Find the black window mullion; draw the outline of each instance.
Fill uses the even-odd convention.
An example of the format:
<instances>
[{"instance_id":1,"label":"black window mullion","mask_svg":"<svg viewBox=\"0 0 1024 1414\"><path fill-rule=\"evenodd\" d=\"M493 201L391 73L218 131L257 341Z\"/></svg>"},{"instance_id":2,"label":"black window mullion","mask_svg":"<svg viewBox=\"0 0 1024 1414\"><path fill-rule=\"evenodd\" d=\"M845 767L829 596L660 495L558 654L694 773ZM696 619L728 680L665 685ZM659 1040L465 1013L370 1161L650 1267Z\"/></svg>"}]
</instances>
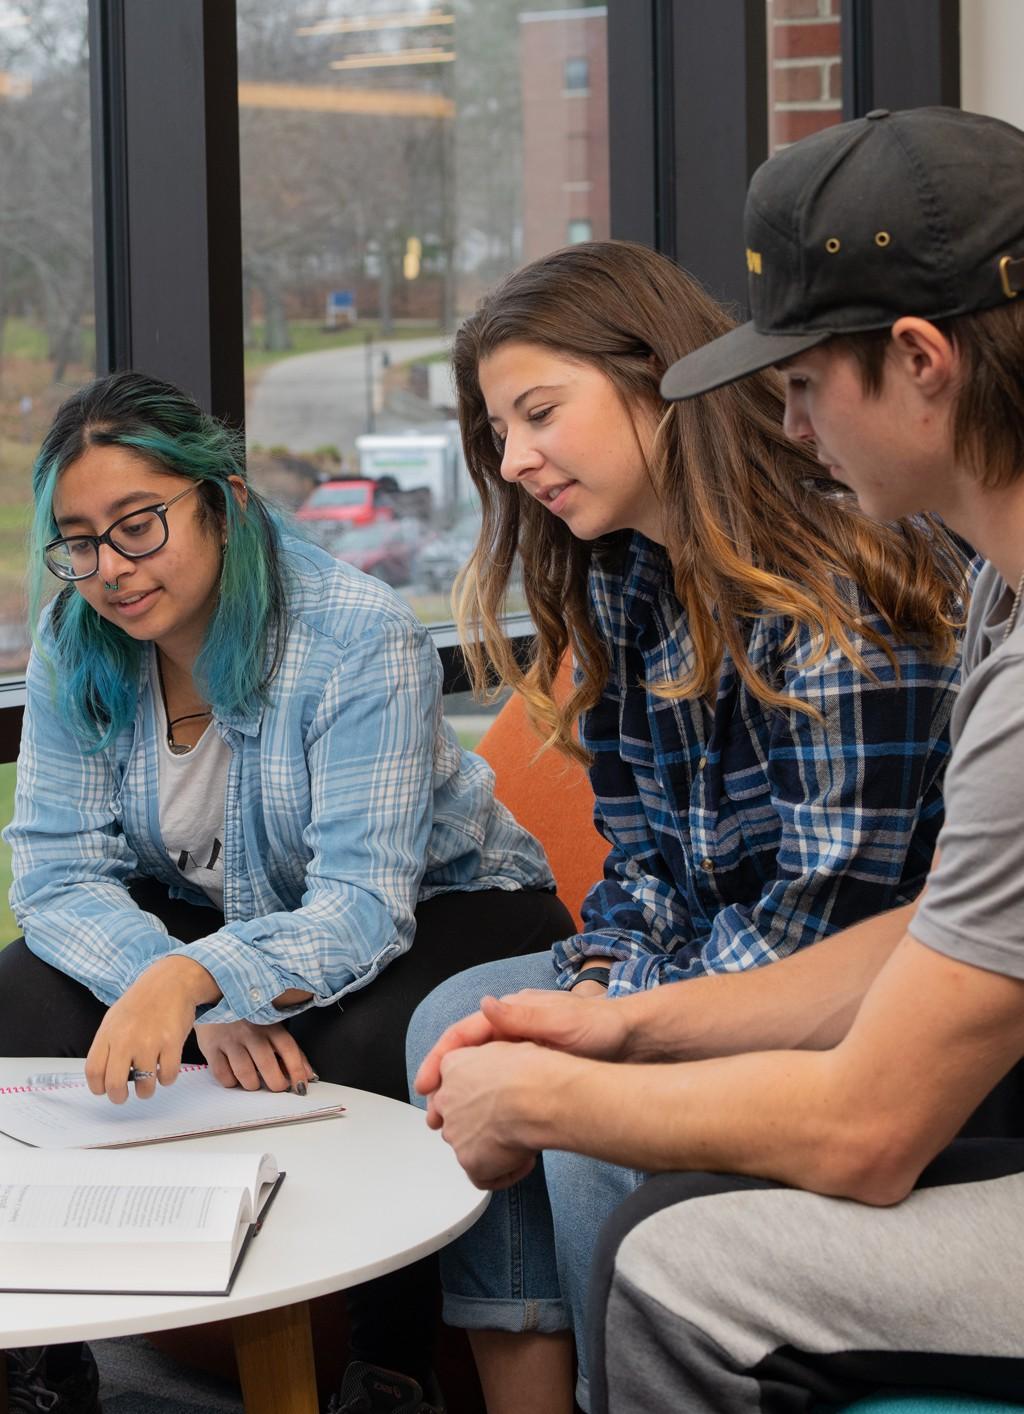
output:
<instances>
[{"instance_id":1,"label":"black window mullion","mask_svg":"<svg viewBox=\"0 0 1024 1414\"><path fill-rule=\"evenodd\" d=\"M746 272L742 229L744 204L750 177L768 154L766 11L764 0L677 0L673 20L676 200L676 233L675 258L718 298L742 307L746 302Z\"/></svg>"},{"instance_id":2,"label":"black window mullion","mask_svg":"<svg viewBox=\"0 0 1024 1414\"><path fill-rule=\"evenodd\" d=\"M856 118L875 108L900 109L938 104L958 106L960 102L960 0L843 0L843 118Z\"/></svg>"},{"instance_id":3,"label":"black window mullion","mask_svg":"<svg viewBox=\"0 0 1024 1414\"><path fill-rule=\"evenodd\" d=\"M132 366L186 388L204 407L239 427L244 422L244 400L236 20L234 0L90 0L94 131L93 158L96 214L98 369Z\"/></svg>"},{"instance_id":4,"label":"black window mullion","mask_svg":"<svg viewBox=\"0 0 1024 1414\"><path fill-rule=\"evenodd\" d=\"M613 236L645 242L677 260L719 297L741 305L745 299L742 226L743 203L750 176L767 154L766 18L764 0L608 0L611 211Z\"/></svg>"},{"instance_id":5,"label":"black window mullion","mask_svg":"<svg viewBox=\"0 0 1024 1414\"><path fill-rule=\"evenodd\" d=\"M93 225L96 349L96 370L100 373L132 365L127 197L127 163L124 52L124 0L89 0L90 109L93 180Z\"/></svg>"},{"instance_id":6,"label":"black window mullion","mask_svg":"<svg viewBox=\"0 0 1024 1414\"><path fill-rule=\"evenodd\" d=\"M660 250L667 247L661 225L667 210L664 185L670 174L670 154L659 139L659 108L665 101L664 47L658 45L656 38L672 8L669 0L608 0L607 18L610 197L610 230L614 239L631 240Z\"/></svg>"}]
</instances>

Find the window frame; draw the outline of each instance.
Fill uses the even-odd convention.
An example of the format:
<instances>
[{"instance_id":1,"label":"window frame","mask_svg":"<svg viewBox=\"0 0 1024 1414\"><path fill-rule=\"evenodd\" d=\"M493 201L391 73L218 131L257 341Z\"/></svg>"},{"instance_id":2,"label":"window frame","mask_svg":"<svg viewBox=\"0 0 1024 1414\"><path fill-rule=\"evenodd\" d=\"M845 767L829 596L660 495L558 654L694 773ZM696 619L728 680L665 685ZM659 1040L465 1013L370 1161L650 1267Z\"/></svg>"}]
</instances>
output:
<instances>
[{"instance_id":1,"label":"window frame","mask_svg":"<svg viewBox=\"0 0 1024 1414\"><path fill-rule=\"evenodd\" d=\"M570 55L563 62L563 95L568 97L587 96L590 91L590 67L589 58L585 55ZM582 77L584 81L580 83L574 81L570 83L570 73L574 78L578 75Z\"/></svg>"}]
</instances>

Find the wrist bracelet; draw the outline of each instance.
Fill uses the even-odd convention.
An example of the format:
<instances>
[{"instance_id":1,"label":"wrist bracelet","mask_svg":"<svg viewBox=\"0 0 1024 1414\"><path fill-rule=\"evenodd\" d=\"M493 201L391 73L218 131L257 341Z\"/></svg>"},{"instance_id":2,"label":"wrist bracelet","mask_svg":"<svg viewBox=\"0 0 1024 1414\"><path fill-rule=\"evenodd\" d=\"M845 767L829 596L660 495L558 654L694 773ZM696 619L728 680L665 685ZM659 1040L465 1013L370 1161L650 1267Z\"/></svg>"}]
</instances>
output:
<instances>
[{"instance_id":1,"label":"wrist bracelet","mask_svg":"<svg viewBox=\"0 0 1024 1414\"><path fill-rule=\"evenodd\" d=\"M607 989L609 985L609 978L610 968L597 966L585 967L578 973L569 990L573 989L584 981L595 981Z\"/></svg>"}]
</instances>

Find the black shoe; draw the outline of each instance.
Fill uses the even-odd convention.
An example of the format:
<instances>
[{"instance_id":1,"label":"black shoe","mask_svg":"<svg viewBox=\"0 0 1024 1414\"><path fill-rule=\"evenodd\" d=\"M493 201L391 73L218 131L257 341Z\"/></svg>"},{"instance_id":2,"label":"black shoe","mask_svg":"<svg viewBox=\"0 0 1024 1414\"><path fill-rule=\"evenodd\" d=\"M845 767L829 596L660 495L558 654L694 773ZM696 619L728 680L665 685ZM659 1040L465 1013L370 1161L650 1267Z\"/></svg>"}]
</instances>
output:
<instances>
[{"instance_id":1,"label":"black shoe","mask_svg":"<svg viewBox=\"0 0 1024 1414\"><path fill-rule=\"evenodd\" d=\"M412 1378L390 1370L353 1359L346 1369L339 1393L331 1397L326 1414L445 1414L445 1404L435 1377L431 1373L425 1390Z\"/></svg>"},{"instance_id":2,"label":"black shoe","mask_svg":"<svg viewBox=\"0 0 1024 1414\"><path fill-rule=\"evenodd\" d=\"M58 1378L47 1369L47 1347L13 1349L6 1352L9 1414L102 1414L98 1396L99 1378L95 1359L88 1346L82 1345L80 1359L70 1372Z\"/></svg>"}]
</instances>

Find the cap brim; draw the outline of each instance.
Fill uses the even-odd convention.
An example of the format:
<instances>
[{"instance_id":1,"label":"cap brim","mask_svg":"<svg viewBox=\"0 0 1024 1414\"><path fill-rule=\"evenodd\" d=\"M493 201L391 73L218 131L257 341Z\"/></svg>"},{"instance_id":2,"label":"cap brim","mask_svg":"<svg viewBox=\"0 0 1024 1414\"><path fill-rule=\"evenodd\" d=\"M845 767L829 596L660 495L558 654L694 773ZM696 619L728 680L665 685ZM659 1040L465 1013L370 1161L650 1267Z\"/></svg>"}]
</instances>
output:
<instances>
[{"instance_id":1,"label":"cap brim","mask_svg":"<svg viewBox=\"0 0 1024 1414\"><path fill-rule=\"evenodd\" d=\"M670 401L688 399L721 387L788 359L829 339L833 335L828 331L788 335L760 333L750 321L687 355L669 367L661 381L661 396Z\"/></svg>"}]
</instances>

